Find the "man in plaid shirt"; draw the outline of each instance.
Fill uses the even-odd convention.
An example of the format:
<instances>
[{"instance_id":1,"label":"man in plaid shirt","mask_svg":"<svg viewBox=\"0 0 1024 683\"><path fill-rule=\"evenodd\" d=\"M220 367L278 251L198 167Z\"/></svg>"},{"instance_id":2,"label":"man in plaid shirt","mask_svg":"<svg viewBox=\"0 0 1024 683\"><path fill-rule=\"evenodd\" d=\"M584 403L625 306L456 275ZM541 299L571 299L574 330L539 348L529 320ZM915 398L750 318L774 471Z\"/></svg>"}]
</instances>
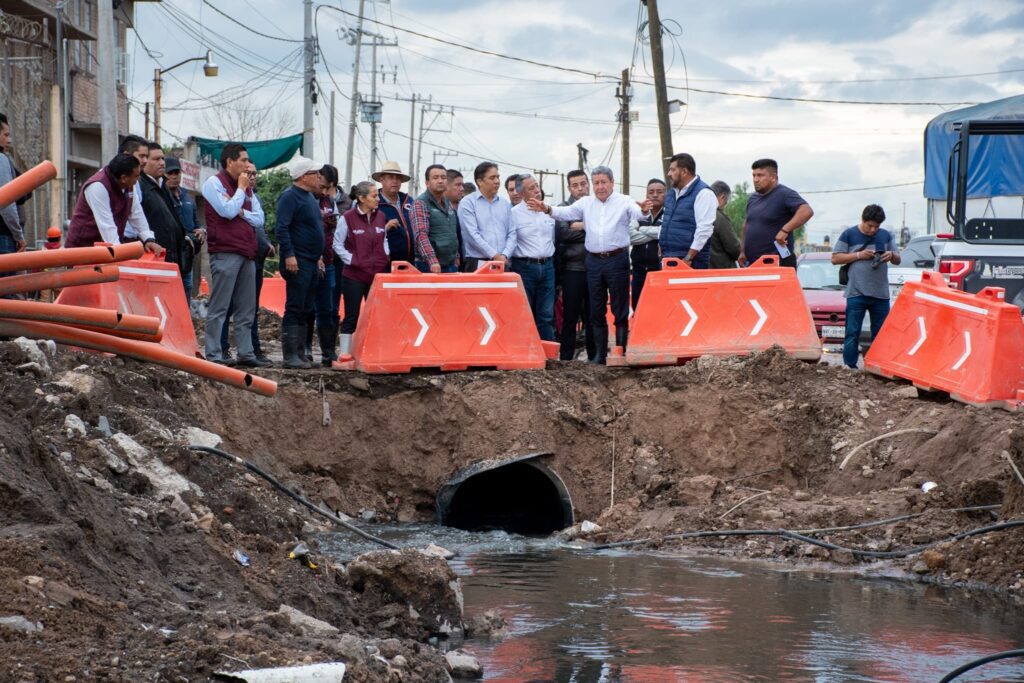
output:
<instances>
[{"instance_id":1,"label":"man in plaid shirt","mask_svg":"<svg viewBox=\"0 0 1024 683\"><path fill-rule=\"evenodd\" d=\"M416 246L416 267L423 273L453 273L459 270L459 226L456 211L445 194L447 187L447 171L443 166L435 164L428 167L425 173L426 189L416 200L413 210L413 222Z\"/></svg>"}]
</instances>

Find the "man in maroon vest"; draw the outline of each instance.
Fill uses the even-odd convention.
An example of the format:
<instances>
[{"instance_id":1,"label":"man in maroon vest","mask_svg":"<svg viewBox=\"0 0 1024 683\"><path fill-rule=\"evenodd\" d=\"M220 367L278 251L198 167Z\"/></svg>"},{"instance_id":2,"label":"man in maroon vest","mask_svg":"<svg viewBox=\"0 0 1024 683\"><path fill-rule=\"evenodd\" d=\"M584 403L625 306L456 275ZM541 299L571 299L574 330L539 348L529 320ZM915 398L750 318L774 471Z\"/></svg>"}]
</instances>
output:
<instances>
[{"instance_id":1,"label":"man in maroon vest","mask_svg":"<svg viewBox=\"0 0 1024 683\"><path fill-rule=\"evenodd\" d=\"M258 241L256 231L246 219L247 212L252 211L250 180L245 171L250 161L245 147L237 142L225 145L221 153L221 171L204 183L202 190L207 231L207 242L212 279L205 328L205 349L207 361L226 363L221 346L222 329L229 307L233 307L234 330L237 347L237 365L244 367L265 367L270 363L259 360L254 352L251 336L251 330L256 311L255 262L258 255Z\"/></svg>"},{"instance_id":2,"label":"man in maroon vest","mask_svg":"<svg viewBox=\"0 0 1024 683\"><path fill-rule=\"evenodd\" d=\"M65 243L65 247L87 247L99 242L119 244L125 241L126 229L130 228L129 237L137 236L145 245L147 251L159 254L164 251L156 241L143 212L137 186L142 166L135 157L127 154L118 154L109 164L86 181L79 196L71 218Z\"/></svg>"}]
</instances>

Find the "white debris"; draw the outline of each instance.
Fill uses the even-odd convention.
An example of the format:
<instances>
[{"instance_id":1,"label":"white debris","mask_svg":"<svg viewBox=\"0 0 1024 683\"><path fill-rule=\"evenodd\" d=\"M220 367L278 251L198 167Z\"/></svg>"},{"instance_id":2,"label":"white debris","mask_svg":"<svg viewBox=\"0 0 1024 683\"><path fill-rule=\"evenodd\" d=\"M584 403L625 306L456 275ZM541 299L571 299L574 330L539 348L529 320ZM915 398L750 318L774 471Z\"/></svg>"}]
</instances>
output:
<instances>
[{"instance_id":1,"label":"white debris","mask_svg":"<svg viewBox=\"0 0 1024 683\"><path fill-rule=\"evenodd\" d=\"M217 448L223 441L219 435L206 431L197 427L187 427L179 432L178 437L180 441L190 445L197 445L212 448Z\"/></svg>"},{"instance_id":2,"label":"white debris","mask_svg":"<svg viewBox=\"0 0 1024 683\"><path fill-rule=\"evenodd\" d=\"M83 420L75 414L68 414L65 418L64 425L68 439L73 439L77 436L85 437L87 433L87 429Z\"/></svg>"}]
</instances>

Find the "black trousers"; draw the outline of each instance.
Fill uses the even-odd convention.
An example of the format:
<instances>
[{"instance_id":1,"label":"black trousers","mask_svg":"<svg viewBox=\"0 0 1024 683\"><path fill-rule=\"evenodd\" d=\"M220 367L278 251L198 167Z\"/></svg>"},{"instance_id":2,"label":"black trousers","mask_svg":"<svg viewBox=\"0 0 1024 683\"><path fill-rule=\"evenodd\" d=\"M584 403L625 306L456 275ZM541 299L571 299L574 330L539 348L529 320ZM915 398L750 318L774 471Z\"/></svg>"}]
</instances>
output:
<instances>
[{"instance_id":1,"label":"black trousers","mask_svg":"<svg viewBox=\"0 0 1024 683\"><path fill-rule=\"evenodd\" d=\"M586 258L586 273L589 292L591 326L596 332L601 331L607 340L607 331L606 307L610 296L616 331L628 331L629 303L630 263L628 252L624 251L604 259L589 253Z\"/></svg>"},{"instance_id":2,"label":"black trousers","mask_svg":"<svg viewBox=\"0 0 1024 683\"><path fill-rule=\"evenodd\" d=\"M344 314L340 327L340 334L352 334L356 328L361 307L362 301L366 299L372 285L344 276L342 276L342 291Z\"/></svg>"},{"instance_id":3,"label":"black trousers","mask_svg":"<svg viewBox=\"0 0 1024 683\"><path fill-rule=\"evenodd\" d=\"M563 270L560 274L563 304L563 317L560 335L560 360L571 360L575 357L576 337L576 330L578 322L582 319L584 327L588 360L595 358L596 352L593 330L590 323L590 306L586 271Z\"/></svg>"},{"instance_id":4,"label":"black trousers","mask_svg":"<svg viewBox=\"0 0 1024 683\"><path fill-rule=\"evenodd\" d=\"M632 274L631 301L634 312L635 311L648 273L660 270L659 249L659 242L655 240L641 245L637 245L632 248L631 255Z\"/></svg>"}]
</instances>

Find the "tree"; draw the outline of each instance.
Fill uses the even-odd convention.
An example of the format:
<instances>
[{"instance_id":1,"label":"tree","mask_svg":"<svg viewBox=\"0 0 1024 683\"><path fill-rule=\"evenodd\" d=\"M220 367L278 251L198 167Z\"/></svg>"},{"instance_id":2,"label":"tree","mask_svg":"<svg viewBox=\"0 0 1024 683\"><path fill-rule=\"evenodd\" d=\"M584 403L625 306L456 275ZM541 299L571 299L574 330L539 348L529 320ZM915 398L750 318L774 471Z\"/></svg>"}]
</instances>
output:
<instances>
[{"instance_id":1,"label":"tree","mask_svg":"<svg viewBox=\"0 0 1024 683\"><path fill-rule=\"evenodd\" d=\"M269 239L274 243L275 240L276 206L282 193L293 183L288 171L283 167L272 170L263 171L258 174L256 191L261 205L265 214L265 228Z\"/></svg>"},{"instance_id":2,"label":"tree","mask_svg":"<svg viewBox=\"0 0 1024 683\"><path fill-rule=\"evenodd\" d=\"M217 106L203 111L202 117L204 125L216 139L241 142L260 140L270 140L286 136L293 130L291 117L288 111L282 108L248 108L240 106Z\"/></svg>"},{"instance_id":3,"label":"tree","mask_svg":"<svg viewBox=\"0 0 1024 683\"><path fill-rule=\"evenodd\" d=\"M735 185L730 198L723 210L729 218L737 237L742 238L742 230L745 219L747 203L750 193L748 183L744 183Z\"/></svg>"}]
</instances>

